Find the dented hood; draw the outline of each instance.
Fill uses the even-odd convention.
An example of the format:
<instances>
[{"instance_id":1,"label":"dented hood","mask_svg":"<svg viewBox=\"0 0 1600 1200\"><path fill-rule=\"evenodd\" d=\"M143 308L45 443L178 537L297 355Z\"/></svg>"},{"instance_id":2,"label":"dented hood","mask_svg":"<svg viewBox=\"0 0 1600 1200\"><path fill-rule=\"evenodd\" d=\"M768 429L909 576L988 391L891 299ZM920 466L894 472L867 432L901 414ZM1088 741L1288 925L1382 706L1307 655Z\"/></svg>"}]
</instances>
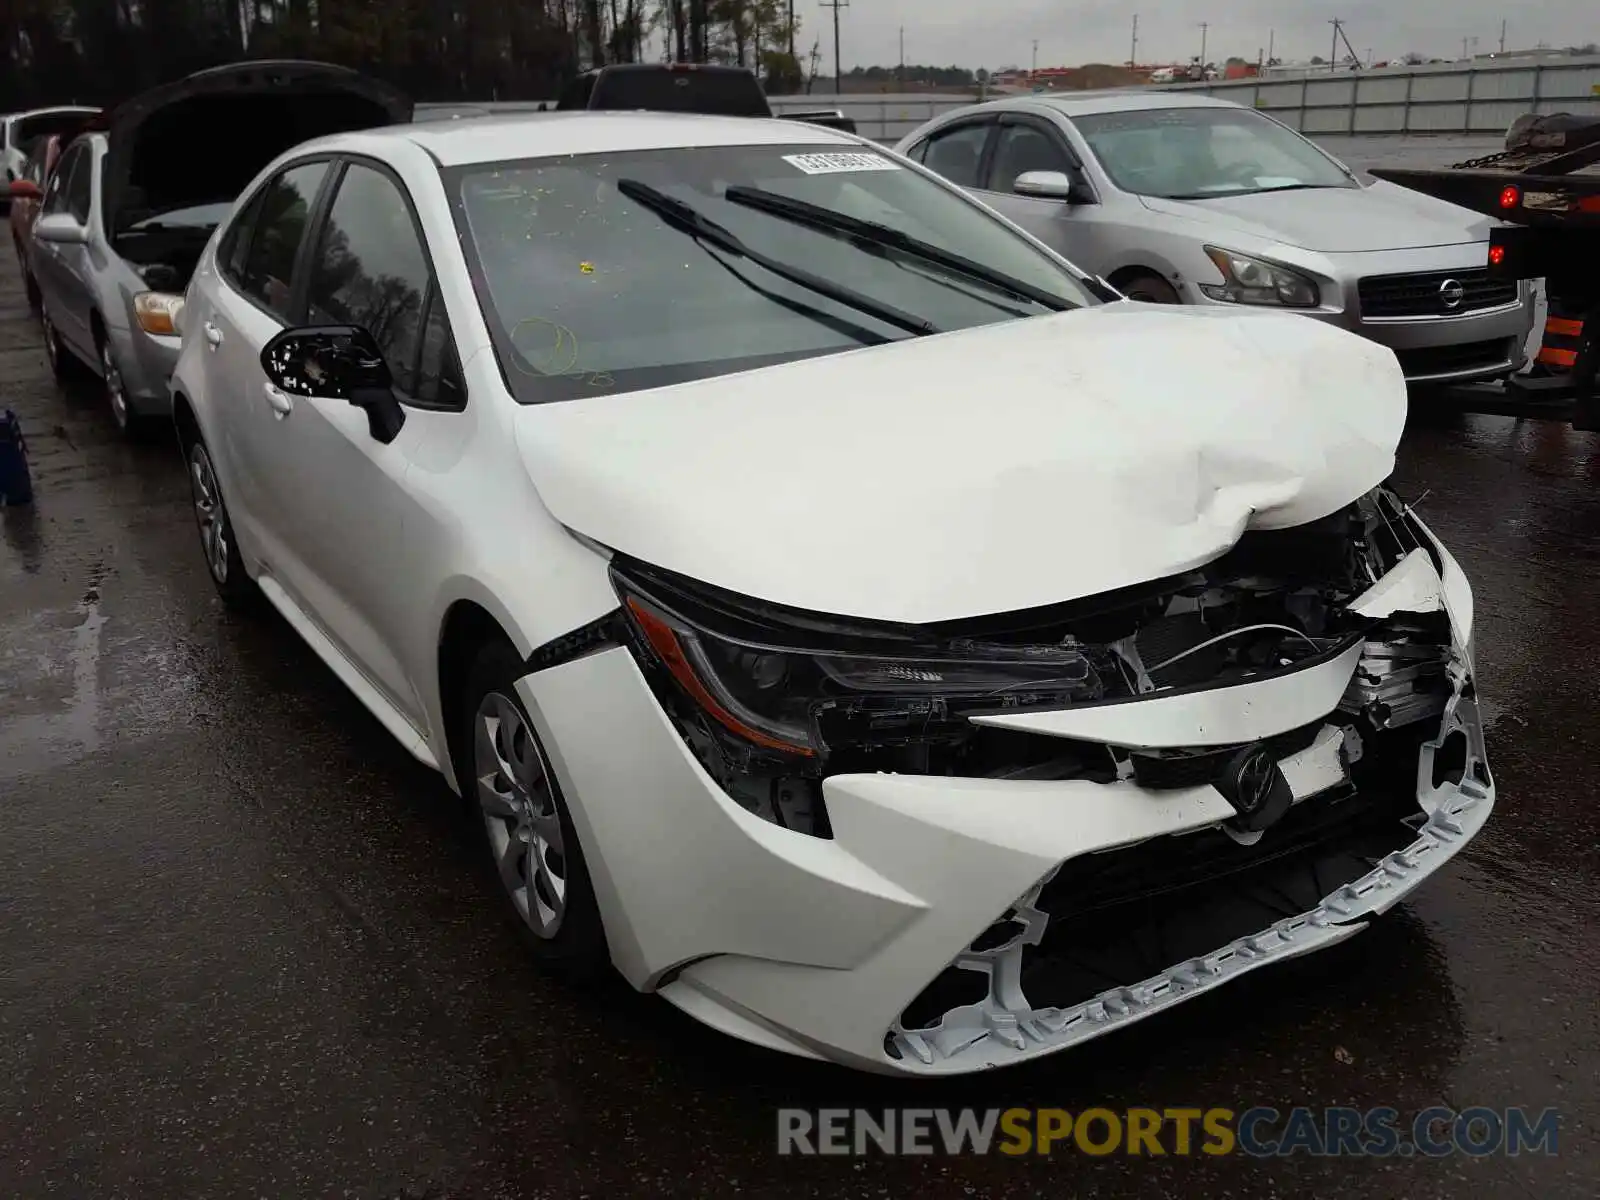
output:
<instances>
[{"instance_id":1,"label":"dented hood","mask_svg":"<svg viewBox=\"0 0 1600 1200\"><path fill-rule=\"evenodd\" d=\"M1373 344L1305 317L1119 303L870 348L667 388L523 408L517 414L517 446L546 505L563 525L630 556L750 596L815 611L872 619L923 622L1020 609L1089 595L1193 568L1225 552L1247 528L1283 528L1318 519L1361 495L1390 474L1406 411L1406 392L1394 355Z\"/></svg>"}]
</instances>

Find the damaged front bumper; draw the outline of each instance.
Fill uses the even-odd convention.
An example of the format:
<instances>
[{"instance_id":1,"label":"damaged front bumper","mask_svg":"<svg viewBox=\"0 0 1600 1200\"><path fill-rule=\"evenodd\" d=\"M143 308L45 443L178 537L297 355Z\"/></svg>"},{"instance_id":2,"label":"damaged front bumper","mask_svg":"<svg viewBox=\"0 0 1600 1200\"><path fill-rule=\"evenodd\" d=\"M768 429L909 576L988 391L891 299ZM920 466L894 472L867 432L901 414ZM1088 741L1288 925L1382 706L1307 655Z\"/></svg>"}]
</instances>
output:
<instances>
[{"instance_id":1,"label":"damaged front bumper","mask_svg":"<svg viewBox=\"0 0 1600 1200\"><path fill-rule=\"evenodd\" d=\"M1341 653L1294 677L1319 712L1283 702L1283 677L1206 692L1174 705L1171 693L1118 704L1125 729L1102 727L1095 736L1108 744L1180 746L1295 736L1277 762L1295 800L1279 824L1262 832L1240 828L1240 813L1213 783L1148 788L1130 775L1107 782L866 773L830 775L822 784L832 837L810 837L764 820L736 804L689 750L626 649L616 646L525 677L518 687L549 751L587 855L614 960L626 978L716 1028L760 1045L884 1073L949 1074L1012 1064L1069 1047L1216 987L1250 969L1342 941L1396 903L1477 834L1495 803L1473 684L1471 595L1460 569L1429 534L1435 556L1421 555L1365 598L1364 616L1445 614L1451 642L1426 720L1404 722L1391 643L1374 635L1355 657ZM1130 911L1196 917L1210 905L1227 915L1141 943L1125 920ZM1279 879L1253 880L1253 872L1307 867L1314 887ZM1148 705L1161 705L1160 740L1149 743ZM1092 941L1102 958L1085 965L1081 951ZM1206 735L1225 716L1225 735Z\"/></svg>"}]
</instances>

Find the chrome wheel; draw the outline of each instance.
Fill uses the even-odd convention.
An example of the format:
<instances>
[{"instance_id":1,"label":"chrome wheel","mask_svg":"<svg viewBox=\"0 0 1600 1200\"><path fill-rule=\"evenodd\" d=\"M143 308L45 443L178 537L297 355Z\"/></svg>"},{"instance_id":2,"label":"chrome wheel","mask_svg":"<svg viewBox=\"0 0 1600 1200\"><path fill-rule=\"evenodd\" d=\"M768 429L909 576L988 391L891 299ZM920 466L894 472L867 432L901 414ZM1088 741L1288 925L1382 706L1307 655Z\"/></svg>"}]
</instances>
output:
<instances>
[{"instance_id":1,"label":"chrome wheel","mask_svg":"<svg viewBox=\"0 0 1600 1200\"><path fill-rule=\"evenodd\" d=\"M189 451L189 461L192 497L203 550L208 567L217 585L227 585L229 572L229 530L225 510L212 465L204 445L196 441Z\"/></svg>"},{"instance_id":2,"label":"chrome wheel","mask_svg":"<svg viewBox=\"0 0 1600 1200\"><path fill-rule=\"evenodd\" d=\"M481 702L474 723L474 762L478 796L490 844L502 881L523 920L536 936L549 940L558 934L567 909L568 873L560 818L541 752L520 710L508 697L492 691Z\"/></svg>"},{"instance_id":3,"label":"chrome wheel","mask_svg":"<svg viewBox=\"0 0 1600 1200\"><path fill-rule=\"evenodd\" d=\"M106 395L115 421L119 429L127 430L130 419L123 380L112 353L109 342L101 341L101 359L102 373Z\"/></svg>"},{"instance_id":4,"label":"chrome wheel","mask_svg":"<svg viewBox=\"0 0 1600 1200\"><path fill-rule=\"evenodd\" d=\"M42 310L41 317L42 333L47 359L53 371L59 374L62 366L62 351L57 332L47 312Z\"/></svg>"}]
</instances>

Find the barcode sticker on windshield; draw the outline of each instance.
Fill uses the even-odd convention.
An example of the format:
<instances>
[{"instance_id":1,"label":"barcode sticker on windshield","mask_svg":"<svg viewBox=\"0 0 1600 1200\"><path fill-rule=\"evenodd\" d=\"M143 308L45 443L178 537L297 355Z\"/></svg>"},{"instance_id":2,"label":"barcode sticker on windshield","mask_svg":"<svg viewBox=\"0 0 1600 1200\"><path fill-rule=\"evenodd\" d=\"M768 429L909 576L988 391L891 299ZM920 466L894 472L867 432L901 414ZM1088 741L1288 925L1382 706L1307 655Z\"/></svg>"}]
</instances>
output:
<instances>
[{"instance_id":1,"label":"barcode sticker on windshield","mask_svg":"<svg viewBox=\"0 0 1600 1200\"><path fill-rule=\"evenodd\" d=\"M808 175L867 171L900 170L899 165L879 154L858 152L824 152L783 156L784 160Z\"/></svg>"}]
</instances>

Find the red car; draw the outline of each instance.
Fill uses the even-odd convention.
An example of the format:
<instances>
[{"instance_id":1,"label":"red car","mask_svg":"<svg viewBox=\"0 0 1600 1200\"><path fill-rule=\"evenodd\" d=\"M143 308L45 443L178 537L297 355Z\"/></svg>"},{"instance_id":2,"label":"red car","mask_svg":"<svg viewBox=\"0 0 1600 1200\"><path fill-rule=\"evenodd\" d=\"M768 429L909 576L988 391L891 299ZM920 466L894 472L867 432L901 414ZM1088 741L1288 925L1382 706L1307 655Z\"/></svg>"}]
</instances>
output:
<instances>
[{"instance_id":1,"label":"red car","mask_svg":"<svg viewBox=\"0 0 1600 1200\"><path fill-rule=\"evenodd\" d=\"M60 155L63 143L62 134L50 134L38 139L31 147L21 174L9 184L9 218L11 235L24 280L28 302L33 310L39 311L41 303L41 295L31 269L28 253L33 223L39 211L45 186Z\"/></svg>"}]
</instances>

